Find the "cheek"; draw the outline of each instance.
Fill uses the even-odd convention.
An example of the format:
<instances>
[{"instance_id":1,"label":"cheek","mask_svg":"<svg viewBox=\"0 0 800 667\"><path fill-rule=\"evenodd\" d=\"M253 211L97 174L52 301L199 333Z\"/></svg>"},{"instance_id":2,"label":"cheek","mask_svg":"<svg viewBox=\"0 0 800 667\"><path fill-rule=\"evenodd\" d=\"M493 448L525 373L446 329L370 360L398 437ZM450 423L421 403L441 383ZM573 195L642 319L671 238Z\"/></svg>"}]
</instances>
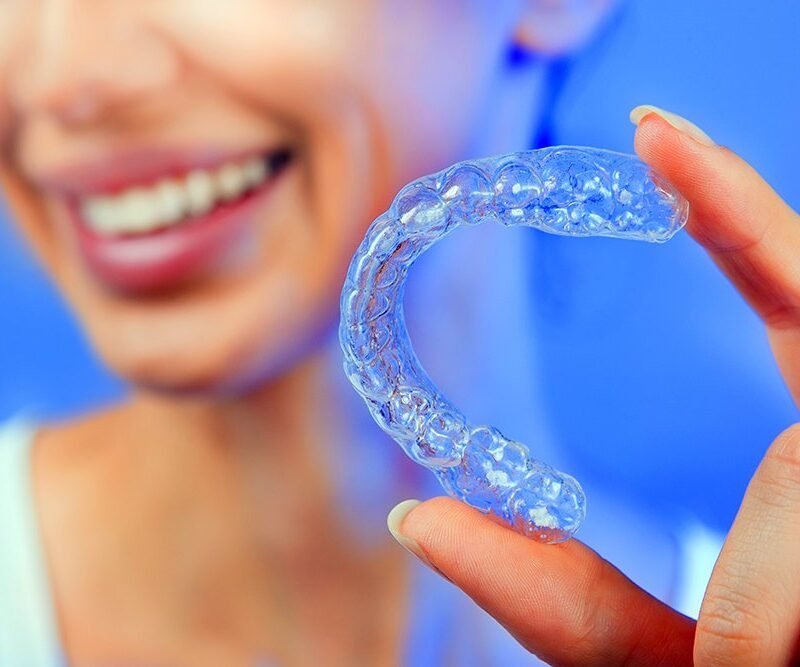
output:
<instances>
[{"instance_id":1,"label":"cheek","mask_svg":"<svg viewBox=\"0 0 800 667\"><path fill-rule=\"evenodd\" d=\"M350 12L342 10L340 1L323 2L304 0L289 1L240 0L221 3L216 0L205 0L198 5L197 0L175 0L156 7L150 19L156 28L171 39L190 61L236 90L237 94L269 108L272 113L282 114L313 113L313 109L326 106L338 96L354 49L352 39L353 25Z\"/></svg>"},{"instance_id":2,"label":"cheek","mask_svg":"<svg viewBox=\"0 0 800 667\"><path fill-rule=\"evenodd\" d=\"M8 79L6 72L2 69L4 64L0 60L0 152L5 152L10 132L11 120L11 112L8 97L6 92L8 87L7 83Z\"/></svg>"},{"instance_id":3,"label":"cheek","mask_svg":"<svg viewBox=\"0 0 800 667\"><path fill-rule=\"evenodd\" d=\"M465 10L444 18L436 2L391 3L361 0L241 0L228 2L176 0L159 7L153 18L193 63L271 115L282 116L316 134L343 132L359 136L354 141L369 143L371 177L386 185L376 184L382 204L407 181L463 157L503 41L502 23L479 21L477 15Z\"/></svg>"},{"instance_id":4,"label":"cheek","mask_svg":"<svg viewBox=\"0 0 800 667\"><path fill-rule=\"evenodd\" d=\"M8 143L10 138L10 134L12 118L10 101L8 92L10 78L9 74L11 63L11 57L9 44L11 39L8 34L7 26L2 23L3 19L0 7L0 154L4 154L9 150ZM2 5L2 0L0 0L0 5Z\"/></svg>"},{"instance_id":5,"label":"cheek","mask_svg":"<svg viewBox=\"0 0 800 667\"><path fill-rule=\"evenodd\" d=\"M393 168L388 164L379 106L372 98L379 89L366 77L362 64L369 46L363 35L369 34L366 15L358 13L359 0L320 2L316 0L241 0L223 3L210 0L198 7L195 0L178 0L167 3L152 17L185 56L189 65L265 117L285 124L300 141L299 148L305 185L299 194L328 241L336 247L335 237L347 236L353 225L379 212L377 208L385 202Z\"/></svg>"},{"instance_id":6,"label":"cheek","mask_svg":"<svg viewBox=\"0 0 800 667\"><path fill-rule=\"evenodd\" d=\"M4 162L0 162L0 191L4 200L1 204L7 205L10 214L9 219L20 230L40 261L51 273L55 273L58 255L57 246L53 238L52 228L46 224L47 212L43 203L23 181L19 175Z\"/></svg>"}]
</instances>

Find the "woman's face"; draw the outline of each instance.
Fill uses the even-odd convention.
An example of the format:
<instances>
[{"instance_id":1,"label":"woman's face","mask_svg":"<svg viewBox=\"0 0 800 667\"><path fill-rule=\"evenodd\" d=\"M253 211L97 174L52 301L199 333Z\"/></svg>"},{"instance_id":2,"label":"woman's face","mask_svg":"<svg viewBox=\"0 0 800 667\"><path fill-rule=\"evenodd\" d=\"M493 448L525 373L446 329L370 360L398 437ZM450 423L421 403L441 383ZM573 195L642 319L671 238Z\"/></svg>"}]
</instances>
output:
<instances>
[{"instance_id":1,"label":"woman's face","mask_svg":"<svg viewBox=\"0 0 800 667\"><path fill-rule=\"evenodd\" d=\"M510 43L520 3L483 0L126 0L6 0L0 4L0 176L12 213L79 317L100 354L116 372L137 384L179 390L204 390L236 387L281 370L330 325L347 262L366 226L406 181L462 157Z\"/></svg>"}]
</instances>

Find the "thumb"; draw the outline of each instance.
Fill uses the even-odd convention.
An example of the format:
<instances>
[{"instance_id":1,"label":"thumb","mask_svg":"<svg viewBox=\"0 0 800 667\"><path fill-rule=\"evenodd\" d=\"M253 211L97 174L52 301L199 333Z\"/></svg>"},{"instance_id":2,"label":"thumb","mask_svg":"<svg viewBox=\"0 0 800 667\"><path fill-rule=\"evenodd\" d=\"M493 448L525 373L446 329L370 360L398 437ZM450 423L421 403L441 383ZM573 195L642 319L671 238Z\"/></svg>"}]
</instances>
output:
<instances>
[{"instance_id":1,"label":"thumb","mask_svg":"<svg viewBox=\"0 0 800 667\"><path fill-rule=\"evenodd\" d=\"M392 510L387 520L391 532L404 547L465 592L479 605L496 619L527 649L549 663L559 665L691 665L694 622L667 607L636 586L619 571L586 546L575 540L556 545L544 545L525 538L474 509L448 498L436 498L425 502L405 501Z\"/></svg>"}]
</instances>

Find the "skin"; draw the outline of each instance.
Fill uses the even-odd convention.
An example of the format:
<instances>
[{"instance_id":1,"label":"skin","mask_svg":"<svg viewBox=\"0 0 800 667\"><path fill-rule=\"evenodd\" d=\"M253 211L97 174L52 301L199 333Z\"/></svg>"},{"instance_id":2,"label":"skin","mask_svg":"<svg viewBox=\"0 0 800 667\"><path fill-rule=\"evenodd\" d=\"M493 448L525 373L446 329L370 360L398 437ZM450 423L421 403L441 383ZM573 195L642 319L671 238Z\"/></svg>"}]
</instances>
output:
<instances>
[{"instance_id":1,"label":"skin","mask_svg":"<svg viewBox=\"0 0 800 667\"><path fill-rule=\"evenodd\" d=\"M522 645L554 665L788 665L800 660L800 452L800 426L794 425L773 441L752 479L711 577L696 624L645 593L596 553L576 540L555 547L536 544L498 525L472 509L442 498L416 505L402 520L401 535L430 565L462 589L503 624ZM764 321L777 362L796 402L800 399L800 276L795 259L800 251L800 218L749 165L725 147L705 145L651 113L642 120L635 136L638 155L675 184L692 205L688 229Z\"/></svg>"},{"instance_id":2,"label":"skin","mask_svg":"<svg viewBox=\"0 0 800 667\"><path fill-rule=\"evenodd\" d=\"M474 153L497 153L525 145L535 121L543 62L531 64L513 85L504 79L506 51L515 44L545 56L571 51L589 38L612 4L605 0L585 3L575 15L575 3L459 1L456 13L450 1L308 0L164 1L12 0L0 4L0 185L16 223L74 311L94 348L110 369L132 384L131 398L123 405L39 430L33 453L33 474L40 527L62 640L70 664L247 665L264 655L284 664L396 664L404 640L407 580L398 552L384 541L366 548L353 537L354 523L336 508L339 496L331 469L363 435L351 391L343 390L331 328L346 264L367 225L405 182ZM47 185L55 171L136 149L189 147L227 152L285 146L295 158L248 230L245 252L233 253L187 284L158 294L121 294L97 280L78 254L62 197ZM397 498L417 483L401 459L386 492ZM494 249L510 271L524 262L507 239ZM441 290L452 289L460 277L457 263L432 275ZM470 298L489 303L498 290L488 282ZM489 246L474 243L473 256L484 256Z\"/></svg>"}]
</instances>

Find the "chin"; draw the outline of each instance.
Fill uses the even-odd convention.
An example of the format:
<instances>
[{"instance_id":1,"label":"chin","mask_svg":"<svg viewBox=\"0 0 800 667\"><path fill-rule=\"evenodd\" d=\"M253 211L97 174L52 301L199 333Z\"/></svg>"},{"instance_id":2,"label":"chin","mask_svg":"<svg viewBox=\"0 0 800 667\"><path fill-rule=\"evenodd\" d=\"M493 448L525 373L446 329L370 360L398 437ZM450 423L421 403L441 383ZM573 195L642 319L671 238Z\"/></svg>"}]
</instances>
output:
<instances>
[{"instance_id":1,"label":"chin","mask_svg":"<svg viewBox=\"0 0 800 667\"><path fill-rule=\"evenodd\" d=\"M116 349L105 353L101 347L100 354L107 367L115 374L136 390L158 394L194 397L211 396L223 393L223 387L235 384L235 375L232 371L227 360L232 353L226 354L217 351L186 348L177 353L172 350L154 350L149 353L127 353L123 350Z\"/></svg>"},{"instance_id":2,"label":"chin","mask_svg":"<svg viewBox=\"0 0 800 667\"><path fill-rule=\"evenodd\" d=\"M237 339L206 337L200 340L194 338L174 345L136 345L125 348L110 341L95 341L99 353L108 368L136 390L168 396L195 398L227 398L249 394L287 375L323 349L336 332L333 317L302 331L290 332L285 329L281 337L261 332L251 332L250 336L242 336Z\"/></svg>"}]
</instances>

